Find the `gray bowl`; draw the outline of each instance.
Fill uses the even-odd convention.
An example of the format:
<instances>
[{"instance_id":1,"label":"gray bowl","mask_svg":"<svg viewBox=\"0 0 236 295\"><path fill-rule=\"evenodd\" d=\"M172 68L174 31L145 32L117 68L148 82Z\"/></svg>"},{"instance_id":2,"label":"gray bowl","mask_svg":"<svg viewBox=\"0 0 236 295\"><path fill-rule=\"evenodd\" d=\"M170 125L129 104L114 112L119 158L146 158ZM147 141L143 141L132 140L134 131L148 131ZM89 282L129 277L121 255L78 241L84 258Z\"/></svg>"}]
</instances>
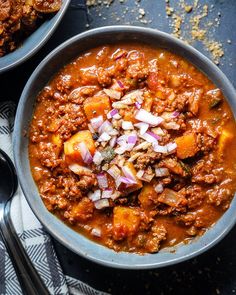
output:
<instances>
[{"instance_id":1,"label":"gray bowl","mask_svg":"<svg viewBox=\"0 0 236 295\"><path fill-rule=\"evenodd\" d=\"M0 58L0 74L4 72L13 68L29 59L33 55L42 47L51 36L57 27L61 20L69 5L70 0L64 0L61 9L51 18L45 20L38 29L33 32L30 36L28 36L18 48L12 52L11 52Z\"/></svg>"},{"instance_id":2,"label":"gray bowl","mask_svg":"<svg viewBox=\"0 0 236 295\"><path fill-rule=\"evenodd\" d=\"M121 252L117 253L112 250L91 241L71 229L50 213L46 209L39 195L38 191L31 174L28 156L28 138L23 136L24 131L28 129L34 107L35 99L38 93L55 73L63 66L79 55L81 52L100 45L122 41L136 41L142 40L142 42L171 50L187 59L196 66L203 72L222 90L230 105L235 115L236 111L236 94L234 89L229 81L223 73L207 58L196 50L177 39L165 33L156 30L144 28L125 26L112 26L92 30L78 35L70 39L58 47L47 56L39 65L33 73L25 87L21 96L16 116L13 140L14 154L15 162L21 186L30 206L35 214L52 236L65 246L76 253L97 263L107 266L128 269L143 269L156 268L178 263L196 256L210 248L222 239L230 230L234 226L236 219L236 198L233 199L230 207L214 226L213 226L201 237L194 240L190 243L186 245L177 245L174 252L170 249L165 249L155 254L151 254L141 255Z\"/></svg>"}]
</instances>

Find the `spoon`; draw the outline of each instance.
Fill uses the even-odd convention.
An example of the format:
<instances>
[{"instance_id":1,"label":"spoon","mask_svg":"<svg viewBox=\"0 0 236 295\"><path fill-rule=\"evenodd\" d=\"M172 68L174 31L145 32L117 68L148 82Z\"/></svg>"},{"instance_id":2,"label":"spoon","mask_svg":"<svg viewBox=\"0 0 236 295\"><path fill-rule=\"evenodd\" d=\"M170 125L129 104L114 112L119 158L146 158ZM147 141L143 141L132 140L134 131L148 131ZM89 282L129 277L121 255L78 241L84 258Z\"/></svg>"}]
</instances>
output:
<instances>
[{"instance_id":1,"label":"spoon","mask_svg":"<svg viewBox=\"0 0 236 295\"><path fill-rule=\"evenodd\" d=\"M10 215L10 210L11 200L17 188L18 184L16 173L14 166L11 160L7 154L0 149L0 234L8 252L11 260L16 272L19 281L22 289L22 293L26 295L48 295L50 294L37 272L34 267L22 245L12 223Z\"/></svg>"}]
</instances>

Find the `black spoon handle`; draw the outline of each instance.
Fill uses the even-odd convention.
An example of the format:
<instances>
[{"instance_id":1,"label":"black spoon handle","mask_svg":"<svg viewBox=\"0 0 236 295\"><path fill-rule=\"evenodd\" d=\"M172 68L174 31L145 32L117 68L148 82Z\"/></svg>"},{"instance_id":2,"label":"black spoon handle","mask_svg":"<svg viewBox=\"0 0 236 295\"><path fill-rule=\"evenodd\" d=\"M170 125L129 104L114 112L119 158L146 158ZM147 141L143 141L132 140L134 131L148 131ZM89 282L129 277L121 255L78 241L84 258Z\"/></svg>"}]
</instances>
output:
<instances>
[{"instance_id":1,"label":"black spoon handle","mask_svg":"<svg viewBox=\"0 0 236 295\"><path fill-rule=\"evenodd\" d=\"M4 243L8 251L9 255L14 267L19 281L22 289L23 294L28 295L50 295L50 294L34 267L23 247L16 233L11 221L10 216L10 202L8 202L4 208L4 204L0 204L0 232Z\"/></svg>"}]
</instances>

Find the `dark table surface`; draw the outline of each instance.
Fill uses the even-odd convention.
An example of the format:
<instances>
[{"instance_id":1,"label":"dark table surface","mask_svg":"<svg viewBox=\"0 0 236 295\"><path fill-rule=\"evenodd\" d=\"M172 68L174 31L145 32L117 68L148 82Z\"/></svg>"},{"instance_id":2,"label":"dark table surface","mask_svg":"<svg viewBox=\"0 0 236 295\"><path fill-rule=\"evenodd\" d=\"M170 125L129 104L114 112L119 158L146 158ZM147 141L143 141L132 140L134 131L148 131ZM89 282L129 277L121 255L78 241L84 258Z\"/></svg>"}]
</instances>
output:
<instances>
[{"instance_id":1,"label":"dark table surface","mask_svg":"<svg viewBox=\"0 0 236 295\"><path fill-rule=\"evenodd\" d=\"M65 273L86 282L95 288L115 294L181 294L204 295L219 294L228 295L236 293L236 229L235 227L222 242L206 253L192 260L177 265L155 270L133 271L110 269L92 263L71 252L56 241L54 241L57 253ZM170 24L172 20L166 17L165 8L165 0L145 0L139 1L127 0L122 4L120 0L115 0L109 8L102 6L91 8L89 16L81 6L82 0L73 1L74 7L70 7L58 29L49 41L34 57L24 64L13 70L4 74L0 78L0 100L14 100L16 103L27 80L38 63L54 48L66 39L90 28L95 28L100 26L124 24L146 26L162 30L167 32L171 32ZM223 43L225 54L221 61L219 66L236 87L236 0L199 0L200 5L208 4L210 10L206 19L215 22L221 22L219 26L210 26L209 30L212 38ZM204 48L201 42L196 42L192 45L208 56L211 56ZM139 18L139 8L144 8L146 13L143 18ZM179 1L170 0L171 5L177 8ZM186 3L194 2L190 0Z\"/></svg>"}]
</instances>

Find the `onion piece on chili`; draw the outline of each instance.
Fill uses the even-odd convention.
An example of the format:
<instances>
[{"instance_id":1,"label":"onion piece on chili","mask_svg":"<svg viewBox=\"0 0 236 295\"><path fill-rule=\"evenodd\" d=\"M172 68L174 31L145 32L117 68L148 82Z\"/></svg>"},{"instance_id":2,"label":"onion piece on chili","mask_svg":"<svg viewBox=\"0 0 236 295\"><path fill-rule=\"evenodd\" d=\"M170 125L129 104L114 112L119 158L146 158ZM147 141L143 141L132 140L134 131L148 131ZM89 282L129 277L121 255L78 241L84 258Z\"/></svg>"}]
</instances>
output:
<instances>
[{"instance_id":1,"label":"onion piece on chili","mask_svg":"<svg viewBox=\"0 0 236 295\"><path fill-rule=\"evenodd\" d=\"M145 123L147 123L153 126L156 126L163 122L163 118L162 118L158 116L156 116L147 111L143 109L138 110L135 116L136 119Z\"/></svg>"},{"instance_id":2,"label":"onion piece on chili","mask_svg":"<svg viewBox=\"0 0 236 295\"><path fill-rule=\"evenodd\" d=\"M137 141L137 135L135 134L132 134L128 135L128 136L127 140L128 144L134 144L135 145Z\"/></svg>"},{"instance_id":3,"label":"onion piece on chili","mask_svg":"<svg viewBox=\"0 0 236 295\"><path fill-rule=\"evenodd\" d=\"M169 174L170 174L168 169L166 168L156 168L155 171L156 177L160 177L169 176Z\"/></svg>"},{"instance_id":4,"label":"onion piece on chili","mask_svg":"<svg viewBox=\"0 0 236 295\"><path fill-rule=\"evenodd\" d=\"M127 121L122 121L122 129L127 130L133 130L134 128L134 127L132 123L133 122Z\"/></svg>"},{"instance_id":5,"label":"onion piece on chili","mask_svg":"<svg viewBox=\"0 0 236 295\"><path fill-rule=\"evenodd\" d=\"M118 191L115 191L111 196L111 198L113 201L120 197L121 195L122 194Z\"/></svg>"},{"instance_id":6,"label":"onion piece on chili","mask_svg":"<svg viewBox=\"0 0 236 295\"><path fill-rule=\"evenodd\" d=\"M96 151L93 157L93 161L96 165L100 165L104 158L100 152L98 151Z\"/></svg>"},{"instance_id":7,"label":"onion piece on chili","mask_svg":"<svg viewBox=\"0 0 236 295\"><path fill-rule=\"evenodd\" d=\"M102 172L96 175L98 182L99 188L103 189L108 187L108 182L107 177L105 173Z\"/></svg>"},{"instance_id":8,"label":"onion piece on chili","mask_svg":"<svg viewBox=\"0 0 236 295\"><path fill-rule=\"evenodd\" d=\"M117 109L113 109L107 114L107 118L110 119L114 117L115 115L119 113Z\"/></svg>"},{"instance_id":9,"label":"onion piece on chili","mask_svg":"<svg viewBox=\"0 0 236 295\"><path fill-rule=\"evenodd\" d=\"M173 143L169 143L166 145L168 153L174 152L176 150L177 146L177 145L174 141Z\"/></svg>"},{"instance_id":10,"label":"onion piece on chili","mask_svg":"<svg viewBox=\"0 0 236 295\"><path fill-rule=\"evenodd\" d=\"M138 183L137 182L135 175L132 173L131 168L130 170L127 166L123 166L122 169L122 171L126 178L127 178L134 183Z\"/></svg>"},{"instance_id":11,"label":"onion piece on chili","mask_svg":"<svg viewBox=\"0 0 236 295\"><path fill-rule=\"evenodd\" d=\"M107 173L113 177L115 179L116 179L120 176L121 172L119 168L115 165L111 166L107 171Z\"/></svg>"},{"instance_id":12,"label":"onion piece on chili","mask_svg":"<svg viewBox=\"0 0 236 295\"><path fill-rule=\"evenodd\" d=\"M110 147L112 147L113 148L116 144L117 140L117 136L113 136L109 142Z\"/></svg>"},{"instance_id":13,"label":"onion piece on chili","mask_svg":"<svg viewBox=\"0 0 236 295\"><path fill-rule=\"evenodd\" d=\"M125 177L121 176L118 178L121 183L128 184L129 185L133 184L137 184L137 181L131 180L132 179Z\"/></svg>"},{"instance_id":14,"label":"onion piece on chili","mask_svg":"<svg viewBox=\"0 0 236 295\"><path fill-rule=\"evenodd\" d=\"M101 197L101 190L96 190L93 192L89 192L88 194L88 198L92 201L94 202L100 199Z\"/></svg>"},{"instance_id":15,"label":"onion piece on chili","mask_svg":"<svg viewBox=\"0 0 236 295\"><path fill-rule=\"evenodd\" d=\"M104 132L109 133L109 131L113 130L113 126L112 126L111 122L110 122L107 120L103 122L101 126L100 126L98 130L99 134L102 134Z\"/></svg>"},{"instance_id":16,"label":"onion piece on chili","mask_svg":"<svg viewBox=\"0 0 236 295\"><path fill-rule=\"evenodd\" d=\"M109 201L108 199L101 199L99 200L94 202L94 205L96 209L100 209L99 210L110 206Z\"/></svg>"},{"instance_id":17,"label":"onion piece on chili","mask_svg":"<svg viewBox=\"0 0 236 295\"><path fill-rule=\"evenodd\" d=\"M92 118L90 121L91 125L94 130L98 130L99 128L103 123L103 116L99 116L95 118Z\"/></svg>"},{"instance_id":18,"label":"onion piece on chili","mask_svg":"<svg viewBox=\"0 0 236 295\"><path fill-rule=\"evenodd\" d=\"M118 100L121 98L121 92L118 91L113 89L103 89L104 92L111 98Z\"/></svg>"},{"instance_id":19,"label":"onion piece on chili","mask_svg":"<svg viewBox=\"0 0 236 295\"><path fill-rule=\"evenodd\" d=\"M164 189L162 184L160 183L158 184L154 187L154 188L157 193L162 193Z\"/></svg>"},{"instance_id":20,"label":"onion piece on chili","mask_svg":"<svg viewBox=\"0 0 236 295\"><path fill-rule=\"evenodd\" d=\"M140 129L140 135L142 135L148 130L149 126L149 124L141 122L139 123L134 124L134 126Z\"/></svg>"},{"instance_id":21,"label":"onion piece on chili","mask_svg":"<svg viewBox=\"0 0 236 295\"><path fill-rule=\"evenodd\" d=\"M82 159L83 159L84 163L89 164L91 164L93 160L93 159L90 152L87 147L85 143L84 142L80 142L78 145L81 155Z\"/></svg>"},{"instance_id":22,"label":"onion piece on chili","mask_svg":"<svg viewBox=\"0 0 236 295\"><path fill-rule=\"evenodd\" d=\"M145 133L142 135L140 135L141 138L150 143L157 144L157 140L155 136L154 138L154 136L149 134L150 133L145 132L147 133Z\"/></svg>"},{"instance_id":23,"label":"onion piece on chili","mask_svg":"<svg viewBox=\"0 0 236 295\"><path fill-rule=\"evenodd\" d=\"M111 137L108 133L104 132L103 132L97 140L98 142L102 142L105 141L105 142L110 140L111 138Z\"/></svg>"},{"instance_id":24,"label":"onion piece on chili","mask_svg":"<svg viewBox=\"0 0 236 295\"><path fill-rule=\"evenodd\" d=\"M102 194L101 198L104 199L104 198L107 199L111 198L112 193L112 189L105 189L102 193Z\"/></svg>"},{"instance_id":25,"label":"onion piece on chili","mask_svg":"<svg viewBox=\"0 0 236 295\"><path fill-rule=\"evenodd\" d=\"M91 231L91 233L92 235L97 237L101 237L101 229L97 228L93 228Z\"/></svg>"},{"instance_id":26,"label":"onion piece on chili","mask_svg":"<svg viewBox=\"0 0 236 295\"><path fill-rule=\"evenodd\" d=\"M84 174L84 172L92 172L92 170L86 167L80 165L76 163L72 163L74 164L71 164L68 166L71 171L78 175Z\"/></svg>"},{"instance_id":27,"label":"onion piece on chili","mask_svg":"<svg viewBox=\"0 0 236 295\"><path fill-rule=\"evenodd\" d=\"M139 170L136 175L137 178L141 179L144 174L145 171L143 170Z\"/></svg>"}]
</instances>

